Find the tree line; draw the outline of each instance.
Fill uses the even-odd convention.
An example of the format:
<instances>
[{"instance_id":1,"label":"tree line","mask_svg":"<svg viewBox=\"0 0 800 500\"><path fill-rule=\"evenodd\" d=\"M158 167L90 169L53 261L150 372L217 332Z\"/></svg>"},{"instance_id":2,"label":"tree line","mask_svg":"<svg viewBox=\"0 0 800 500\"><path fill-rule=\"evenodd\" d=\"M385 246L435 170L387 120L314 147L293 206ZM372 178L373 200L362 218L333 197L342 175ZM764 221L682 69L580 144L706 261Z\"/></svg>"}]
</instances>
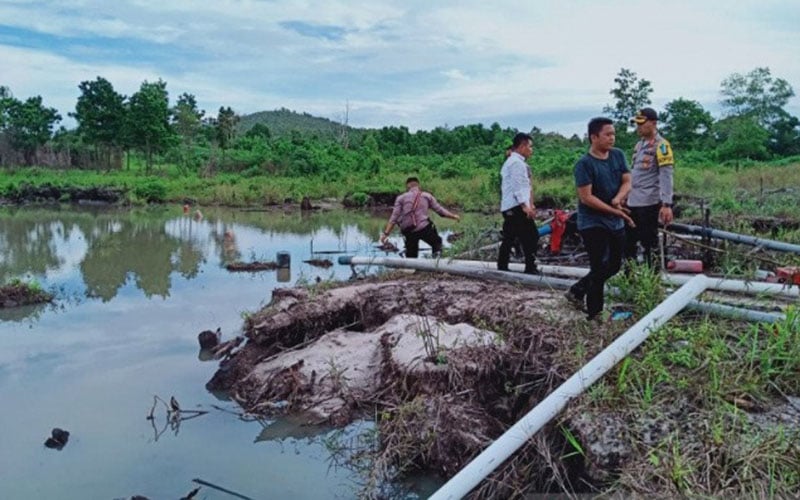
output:
<instances>
[{"instance_id":1,"label":"tree line","mask_svg":"<svg viewBox=\"0 0 800 500\"><path fill-rule=\"evenodd\" d=\"M494 123L489 126L475 124L411 132L407 127L393 126L376 129L352 129L345 122L339 125L344 133L323 134L317 129L306 133L302 130L273 130L260 122L243 131L239 126L241 118L231 107L221 106L215 116L207 116L191 93L180 94L171 106L166 81L144 82L130 97L117 92L110 81L98 76L95 80L81 82L74 112L68 113L78 125L72 129L56 128L62 117L56 109L46 106L41 96L18 100L8 87L0 86L0 165L90 169L127 169L132 155L144 164L144 173L151 173L156 164L177 164L182 172L210 176L222 171L247 175L326 176L333 181L355 171L374 176L383 168L405 168L419 163L444 177L467 175L472 168L495 168L515 130ZM666 103L660 117L660 128L682 157L709 162L774 159L800 154L800 121L784 109L795 92L786 80L774 77L768 68L756 68L746 74L732 74L720 83L722 118L716 119L697 101L681 97ZM651 104L652 84L627 68L620 69L610 93L615 101L602 111L617 122L618 146L626 150L637 140L627 123L638 109ZM532 127L537 151L537 172L545 175L568 172L586 145L586 137L573 136L569 138Z\"/></svg>"}]
</instances>

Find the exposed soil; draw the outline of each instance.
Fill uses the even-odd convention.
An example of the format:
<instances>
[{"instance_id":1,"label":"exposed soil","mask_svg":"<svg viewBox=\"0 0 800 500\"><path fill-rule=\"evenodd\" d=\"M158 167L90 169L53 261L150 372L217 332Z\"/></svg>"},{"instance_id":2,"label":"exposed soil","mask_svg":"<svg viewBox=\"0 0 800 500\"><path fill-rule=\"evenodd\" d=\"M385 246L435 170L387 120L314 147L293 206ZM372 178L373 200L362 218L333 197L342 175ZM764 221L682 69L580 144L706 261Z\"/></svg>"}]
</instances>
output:
<instances>
[{"instance_id":1,"label":"exposed soil","mask_svg":"<svg viewBox=\"0 0 800 500\"><path fill-rule=\"evenodd\" d=\"M310 259L302 261L316 267L328 268L333 266L333 262L328 259Z\"/></svg>"},{"instance_id":2,"label":"exposed soil","mask_svg":"<svg viewBox=\"0 0 800 500\"><path fill-rule=\"evenodd\" d=\"M0 308L9 308L32 304L38 304L52 301L53 297L48 293L38 289L33 288L26 284L22 282L5 285L0 288Z\"/></svg>"},{"instance_id":3,"label":"exposed soil","mask_svg":"<svg viewBox=\"0 0 800 500\"><path fill-rule=\"evenodd\" d=\"M358 418L376 418L380 447L369 447L373 485L397 472L417 468L437 471L444 477L451 476L637 319L599 323L583 321L583 315L569 306L560 292L432 274L398 273L326 290L301 288L275 289L271 303L245 321L246 344L223 360L206 388L226 391L249 413L260 415L287 414L313 424L345 425ZM667 400L652 402L652 418L643 419L630 411L585 403L571 404L560 418L549 424L470 496L481 498L509 498L525 493L568 490L575 492L596 491L616 480L629 467L642 461L639 448L680 432L681 440L703 446L707 432L701 419L693 419L693 401ZM796 417L795 400L767 405L752 422L764 428ZM570 433L585 447L581 454L574 453L567 440Z\"/></svg>"},{"instance_id":4,"label":"exposed soil","mask_svg":"<svg viewBox=\"0 0 800 500\"><path fill-rule=\"evenodd\" d=\"M459 278L405 276L382 281L375 280L320 292L301 288L275 290L271 304L246 320L247 344L224 362L207 386L210 390L227 390L247 412L263 415L279 412L305 416L308 423L347 424L356 418L373 417L378 410L381 435L387 437L376 469L411 466L437 470L449 477L569 374L558 355L577 338L570 332L588 327L581 314L568 306L559 292L539 290ZM559 432L549 434L562 442Z\"/></svg>"},{"instance_id":5,"label":"exposed soil","mask_svg":"<svg viewBox=\"0 0 800 500\"><path fill-rule=\"evenodd\" d=\"M278 268L278 264L275 262L270 262L254 261L252 262L234 262L230 263L225 266L228 271L235 272L249 272L269 270L274 270Z\"/></svg>"},{"instance_id":6,"label":"exposed soil","mask_svg":"<svg viewBox=\"0 0 800 500\"><path fill-rule=\"evenodd\" d=\"M106 187L89 187L85 188L72 186L57 186L46 184L35 186L24 184L7 194L8 199L14 203L47 202L69 202L95 204L114 204L123 199L124 190Z\"/></svg>"}]
</instances>

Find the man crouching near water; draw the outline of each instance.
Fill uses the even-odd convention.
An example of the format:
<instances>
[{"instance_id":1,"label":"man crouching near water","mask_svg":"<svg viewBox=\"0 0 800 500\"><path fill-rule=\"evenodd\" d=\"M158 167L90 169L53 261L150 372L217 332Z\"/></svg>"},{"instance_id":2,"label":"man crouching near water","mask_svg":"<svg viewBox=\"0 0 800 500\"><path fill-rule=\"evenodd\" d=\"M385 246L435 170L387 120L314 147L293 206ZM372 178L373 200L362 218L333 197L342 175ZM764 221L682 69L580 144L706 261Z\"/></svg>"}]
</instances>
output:
<instances>
[{"instance_id":1,"label":"man crouching near water","mask_svg":"<svg viewBox=\"0 0 800 500\"><path fill-rule=\"evenodd\" d=\"M567 291L565 297L581 309L585 298L588 320L599 319L604 305L604 283L620 270L625 240L625 224L636 226L621 205L631 189L631 175L623 152L615 147L615 130L612 120L605 118L594 118L589 122L588 131L590 150L575 164L574 175L579 200L577 226L590 260L590 272Z\"/></svg>"},{"instance_id":2,"label":"man crouching near water","mask_svg":"<svg viewBox=\"0 0 800 500\"><path fill-rule=\"evenodd\" d=\"M410 176L406 181L407 192L400 195L396 198L392 214L380 238L381 243L385 243L395 225L399 226L405 241L405 257L410 258L418 258L419 240L425 241L432 248L434 257L440 257L442 248L442 240L433 222L428 218L428 210L431 209L441 216L459 221L460 217L446 209L438 203L434 196L427 192L421 190L418 178Z\"/></svg>"}]
</instances>

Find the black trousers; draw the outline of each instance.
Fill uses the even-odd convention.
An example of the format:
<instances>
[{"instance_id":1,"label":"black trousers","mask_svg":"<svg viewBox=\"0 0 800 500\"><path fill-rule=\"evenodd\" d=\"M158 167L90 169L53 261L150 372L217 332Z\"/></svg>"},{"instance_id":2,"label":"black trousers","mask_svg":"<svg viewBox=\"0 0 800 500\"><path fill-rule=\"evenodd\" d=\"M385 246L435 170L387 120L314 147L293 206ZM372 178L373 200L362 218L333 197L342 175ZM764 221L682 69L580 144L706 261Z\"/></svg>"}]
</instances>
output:
<instances>
[{"instance_id":1,"label":"black trousers","mask_svg":"<svg viewBox=\"0 0 800 500\"><path fill-rule=\"evenodd\" d=\"M405 258L417 258L419 251L419 241L422 240L431 246L434 256L437 257L441 255L443 242L433 222L431 222L421 230L415 232L407 231L402 231L405 241Z\"/></svg>"},{"instance_id":2,"label":"black trousers","mask_svg":"<svg viewBox=\"0 0 800 500\"><path fill-rule=\"evenodd\" d=\"M584 246L588 254L590 262L590 272L573 285L570 289L573 295L581 298L585 296L587 313L589 318L593 318L603 310L604 302L604 286L607 280L618 272L621 266L623 248L625 240L625 230L612 231L601 227L591 227L580 232Z\"/></svg>"},{"instance_id":3,"label":"black trousers","mask_svg":"<svg viewBox=\"0 0 800 500\"><path fill-rule=\"evenodd\" d=\"M637 227L626 227L625 259L636 260L638 252L637 243L642 243L644 262L649 266L653 266L653 254L658 245L658 235L660 204L641 207L630 207L630 215Z\"/></svg>"},{"instance_id":4,"label":"black trousers","mask_svg":"<svg viewBox=\"0 0 800 500\"><path fill-rule=\"evenodd\" d=\"M498 255L497 266L498 270L508 270L511 250L516 240L519 240L522 246L525 263L525 273L533 274L537 272L537 267L535 262L535 258L538 247L539 234L535 221L527 217L520 206L518 206L503 212L504 221L503 226L503 235Z\"/></svg>"}]
</instances>

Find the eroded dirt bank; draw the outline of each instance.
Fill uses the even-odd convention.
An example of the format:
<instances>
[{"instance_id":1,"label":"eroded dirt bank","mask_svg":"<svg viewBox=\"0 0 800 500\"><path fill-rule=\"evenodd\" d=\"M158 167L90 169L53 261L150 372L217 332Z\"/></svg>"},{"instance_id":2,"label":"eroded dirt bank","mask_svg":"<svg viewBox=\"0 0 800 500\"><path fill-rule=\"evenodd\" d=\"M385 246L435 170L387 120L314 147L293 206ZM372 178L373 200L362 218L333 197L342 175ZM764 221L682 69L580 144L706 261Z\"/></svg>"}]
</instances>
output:
<instances>
[{"instance_id":1,"label":"eroded dirt bank","mask_svg":"<svg viewBox=\"0 0 800 500\"><path fill-rule=\"evenodd\" d=\"M324 290L300 288L275 290L271 304L245 320L246 345L222 362L207 388L226 391L250 413L265 415L284 412L304 416L309 423L347 424L356 418L377 418L379 446L372 450L371 480L376 484L395 473L416 467L435 470L448 478L636 320L596 323L583 320L583 315L568 306L558 290L531 289L439 275L402 273ZM629 473L674 435L702 450L709 438L699 403L689 396L679 399L652 397L642 419L640 409L613 407L615 388L602 388L572 405L472 494L481 498L507 498L527 493L557 490L593 492ZM776 407L779 417L766 426L800 419L796 400ZM677 493L656 478L638 492ZM608 375L624 380L625 372Z\"/></svg>"},{"instance_id":2,"label":"eroded dirt bank","mask_svg":"<svg viewBox=\"0 0 800 500\"><path fill-rule=\"evenodd\" d=\"M37 304L49 302L53 299L52 295L38 288L22 282L15 282L0 286L0 308L8 308L32 304Z\"/></svg>"},{"instance_id":3,"label":"eroded dirt bank","mask_svg":"<svg viewBox=\"0 0 800 500\"><path fill-rule=\"evenodd\" d=\"M364 282L323 291L300 288L275 290L271 304L246 320L247 344L223 363L208 385L209 390L227 390L244 409L257 415L278 412L302 413L311 422L343 425L358 417L379 415L380 434L386 438L375 470L418 467L437 470L449 477L572 372L574 365L562 353L593 328L581 319L582 314L567 306L560 292L442 276L398 274L393 279ZM542 484L550 481L545 455L529 462L537 465ZM563 447L563 439L556 431L543 441L551 448L553 437Z\"/></svg>"}]
</instances>

